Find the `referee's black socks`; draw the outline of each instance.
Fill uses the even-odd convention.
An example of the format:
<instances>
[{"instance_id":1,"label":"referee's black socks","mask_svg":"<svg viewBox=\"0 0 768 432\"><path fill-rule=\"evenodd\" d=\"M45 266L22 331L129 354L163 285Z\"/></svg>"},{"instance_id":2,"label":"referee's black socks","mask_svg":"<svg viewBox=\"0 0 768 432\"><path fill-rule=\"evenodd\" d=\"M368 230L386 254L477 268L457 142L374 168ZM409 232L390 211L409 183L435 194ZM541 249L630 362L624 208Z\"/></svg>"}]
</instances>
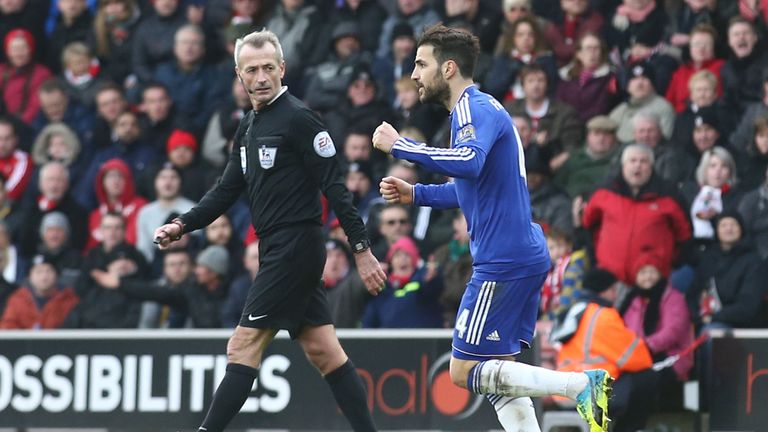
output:
<instances>
[{"instance_id":1,"label":"referee's black socks","mask_svg":"<svg viewBox=\"0 0 768 432\"><path fill-rule=\"evenodd\" d=\"M249 396L254 381L258 376L258 369L245 365L233 363L229 363L226 368L226 372L224 377L215 393L214 397L207 414L198 432L221 432L239 411Z\"/></svg>"},{"instance_id":2,"label":"referee's black socks","mask_svg":"<svg viewBox=\"0 0 768 432\"><path fill-rule=\"evenodd\" d=\"M336 401L341 410L348 420L354 432L372 432L376 431L367 403L366 393L361 380L352 361L348 359L347 362L335 370L327 374L325 378L329 385Z\"/></svg>"}]
</instances>

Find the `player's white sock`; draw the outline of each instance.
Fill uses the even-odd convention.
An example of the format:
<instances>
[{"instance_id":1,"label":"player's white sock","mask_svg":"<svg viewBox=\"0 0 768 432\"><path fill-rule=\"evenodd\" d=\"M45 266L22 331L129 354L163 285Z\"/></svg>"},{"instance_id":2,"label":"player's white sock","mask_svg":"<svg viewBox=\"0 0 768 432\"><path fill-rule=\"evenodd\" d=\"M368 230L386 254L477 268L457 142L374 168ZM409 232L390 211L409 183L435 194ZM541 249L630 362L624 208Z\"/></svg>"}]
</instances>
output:
<instances>
[{"instance_id":1,"label":"player's white sock","mask_svg":"<svg viewBox=\"0 0 768 432\"><path fill-rule=\"evenodd\" d=\"M492 394L510 397L538 397L550 395L557 395L575 399L580 392L585 389L589 382L589 378L584 373L568 372L560 372L513 361L497 360L489 360L477 364L469 373L467 386L470 391L480 394Z\"/></svg>"},{"instance_id":2,"label":"player's white sock","mask_svg":"<svg viewBox=\"0 0 768 432\"><path fill-rule=\"evenodd\" d=\"M488 400L492 403L497 414L498 420L506 432L540 432L540 430L532 400L529 397L515 398L493 395L487 395Z\"/></svg>"}]
</instances>

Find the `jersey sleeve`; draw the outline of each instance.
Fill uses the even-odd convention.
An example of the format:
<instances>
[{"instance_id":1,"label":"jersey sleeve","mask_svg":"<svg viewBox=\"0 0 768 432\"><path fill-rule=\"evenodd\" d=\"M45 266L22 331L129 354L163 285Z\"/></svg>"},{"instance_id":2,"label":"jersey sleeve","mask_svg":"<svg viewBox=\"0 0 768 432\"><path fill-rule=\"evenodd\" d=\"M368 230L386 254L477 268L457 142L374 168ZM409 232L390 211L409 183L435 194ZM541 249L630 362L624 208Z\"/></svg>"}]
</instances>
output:
<instances>
[{"instance_id":1,"label":"jersey sleeve","mask_svg":"<svg viewBox=\"0 0 768 432\"><path fill-rule=\"evenodd\" d=\"M473 105L467 97L458 103L454 113L455 117L452 148L436 148L401 137L395 142L391 152L394 157L408 160L421 165L428 170L455 178L472 179L479 177L486 159L498 137L501 130L500 118L495 109L478 103Z\"/></svg>"},{"instance_id":2,"label":"jersey sleeve","mask_svg":"<svg viewBox=\"0 0 768 432\"><path fill-rule=\"evenodd\" d=\"M227 210L239 197L246 186L246 180L241 168L240 153L239 149L242 144L242 139L245 135L246 125L250 123L251 113L241 121L235 136L235 142L222 176L214 187L206 193L197 205L180 217L184 225L184 232L190 232L208 225Z\"/></svg>"},{"instance_id":3,"label":"jersey sleeve","mask_svg":"<svg viewBox=\"0 0 768 432\"><path fill-rule=\"evenodd\" d=\"M331 207L337 216L344 231L347 235L353 251L358 243L368 239L364 224L357 210L354 206L352 195L346 187L338 161L335 146L325 127L316 115L308 109L299 109L293 116L291 122L295 134L295 141L299 146L299 151L309 174L328 200Z\"/></svg>"},{"instance_id":4,"label":"jersey sleeve","mask_svg":"<svg viewBox=\"0 0 768 432\"><path fill-rule=\"evenodd\" d=\"M422 206L426 206L438 209L445 209L458 208L459 205L454 181L436 185L430 185L416 184L414 187L414 205Z\"/></svg>"}]
</instances>

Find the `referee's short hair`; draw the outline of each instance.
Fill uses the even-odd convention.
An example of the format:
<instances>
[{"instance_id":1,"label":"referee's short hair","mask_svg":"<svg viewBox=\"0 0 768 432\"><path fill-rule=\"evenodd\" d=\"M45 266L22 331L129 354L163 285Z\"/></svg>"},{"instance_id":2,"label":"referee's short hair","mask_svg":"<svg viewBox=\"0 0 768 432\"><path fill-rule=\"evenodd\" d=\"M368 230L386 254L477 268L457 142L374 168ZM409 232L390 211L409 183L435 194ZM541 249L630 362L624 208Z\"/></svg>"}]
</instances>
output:
<instances>
[{"instance_id":1,"label":"referee's short hair","mask_svg":"<svg viewBox=\"0 0 768 432\"><path fill-rule=\"evenodd\" d=\"M243 37L236 40L234 55L234 61L237 68L239 65L239 55L243 46L248 45L252 46L255 48L261 48L264 44L269 43L275 47L276 53L276 59L278 64L282 64L284 59L281 45L277 36L272 32L266 29L259 31L254 31Z\"/></svg>"},{"instance_id":2,"label":"referee's short hair","mask_svg":"<svg viewBox=\"0 0 768 432\"><path fill-rule=\"evenodd\" d=\"M433 53L439 64L452 59L457 65L461 75L464 78L472 78L474 75L474 70L479 56L480 50L479 39L467 31L446 27L441 24L436 24L426 29L417 42L417 47L424 45L429 45L433 47Z\"/></svg>"}]
</instances>

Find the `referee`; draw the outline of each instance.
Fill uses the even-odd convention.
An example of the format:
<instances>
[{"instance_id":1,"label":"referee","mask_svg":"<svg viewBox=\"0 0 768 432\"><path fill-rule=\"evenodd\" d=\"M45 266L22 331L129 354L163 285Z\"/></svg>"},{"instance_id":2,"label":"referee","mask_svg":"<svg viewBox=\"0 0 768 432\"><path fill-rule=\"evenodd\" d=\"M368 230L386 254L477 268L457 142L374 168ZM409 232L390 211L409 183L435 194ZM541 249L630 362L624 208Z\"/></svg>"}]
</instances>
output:
<instances>
[{"instance_id":1,"label":"referee","mask_svg":"<svg viewBox=\"0 0 768 432\"><path fill-rule=\"evenodd\" d=\"M359 273L370 293L376 295L384 285L386 276L371 252L363 223L352 203L352 196L345 187L335 154L334 144L320 120L281 84L285 71L282 48L274 33L264 30L251 33L237 40L234 54L237 74L254 107L241 121L235 135L233 149L221 179L193 209L154 231L160 249L166 249L183 234L205 227L229 208L244 190L248 195L253 225L260 237L261 266L250 289L240 321L227 345L228 367L199 431L221 432L242 406L249 394L265 349L280 329L286 329L299 343L310 361L326 379L339 406L355 431L374 431L375 427L367 407L364 389L353 364L348 358L336 337L321 279L326 256L321 228L320 192L327 197L350 241Z\"/></svg>"}]
</instances>

